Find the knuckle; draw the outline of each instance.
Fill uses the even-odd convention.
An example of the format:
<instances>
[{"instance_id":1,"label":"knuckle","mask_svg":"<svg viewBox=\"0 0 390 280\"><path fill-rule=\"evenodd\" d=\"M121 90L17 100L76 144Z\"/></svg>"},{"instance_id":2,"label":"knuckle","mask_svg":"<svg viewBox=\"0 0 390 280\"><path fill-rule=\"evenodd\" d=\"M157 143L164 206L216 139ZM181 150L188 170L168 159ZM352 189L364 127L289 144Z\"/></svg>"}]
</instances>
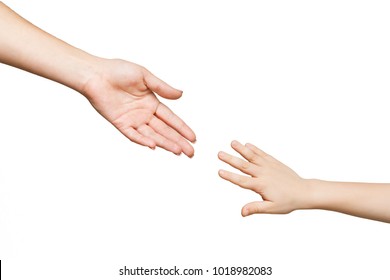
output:
<instances>
[{"instance_id":1,"label":"knuckle","mask_svg":"<svg viewBox=\"0 0 390 280\"><path fill-rule=\"evenodd\" d=\"M250 167L250 163L245 161L241 161L240 164L241 169L244 170L248 170Z\"/></svg>"},{"instance_id":2,"label":"knuckle","mask_svg":"<svg viewBox=\"0 0 390 280\"><path fill-rule=\"evenodd\" d=\"M253 213L259 214L260 213L267 213L267 210L265 209L261 209L263 208L259 205L256 205L253 210Z\"/></svg>"},{"instance_id":3,"label":"knuckle","mask_svg":"<svg viewBox=\"0 0 390 280\"><path fill-rule=\"evenodd\" d=\"M159 83L155 85L153 91L156 92L161 92L162 88L162 85Z\"/></svg>"},{"instance_id":4,"label":"knuckle","mask_svg":"<svg viewBox=\"0 0 390 280\"><path fill-rule=\"evenodd\" d=\"M170 134L171 132L171 128L168 126L164 126L164 128L163 126L161 130L162 132L162 133L166 134Z\"/></svg>"},{"instance_id":5,"label":"knuckle","mask_svg":"<svg viewBox=\"0 0 390 280\"><path fill-rule=\"evenodd\" d=\"M179 130L183 130L184 129L186 125L183 120L179 119L177 122L177 127Z\"/></svg>"},{"instance_id":6,"label":"knuckle","mask_svg":"<svg viewBox=\"0 0 390 280\"><path fill-rule=\"evenodd\" d=\"M159 140L159 145L162 147L167 147L169 145L169 141L165 138L161 137Z\"/></svg>"},{"instance_id":7,"label":"knuckle","mask_svg":"<svg viewBox=\"0 0 390 280\"><path fill-rule=\"evenodd\" d=\"M238 184L244 186L249 186L249 178L243 176L239 176L237 182L238 180Z\"/></svg>"},{"instance_id":8,"label":"knuckle","mask_svg":"<svg viewBox=\"0 0 390 280\"><path fill-rule=\"evenodd\" d=\"M252 162L253 161L256 159L256 155L252 152L247 152L246 158L250 161Z\"/></svg>"}]
</instances>

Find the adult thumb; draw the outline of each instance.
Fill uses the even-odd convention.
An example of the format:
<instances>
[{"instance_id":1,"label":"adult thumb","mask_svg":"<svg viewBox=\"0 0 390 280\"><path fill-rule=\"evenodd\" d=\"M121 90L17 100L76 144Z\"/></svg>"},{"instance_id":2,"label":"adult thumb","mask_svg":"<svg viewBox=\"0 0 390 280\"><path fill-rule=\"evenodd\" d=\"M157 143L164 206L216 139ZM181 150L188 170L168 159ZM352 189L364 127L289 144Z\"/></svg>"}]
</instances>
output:
<instances>
[{"instance_id":1,"label":"adult thumb","mask_svg":"<svg viewBox=\"0 0 390 280\"><path fill-rule=\"evenodd\" d=\"M147 87L155 93L164 98L169 99L177 99L181 97L183 92L180 90L176 89L172 87L149 72L148 71L145 75L145 82Z\"/></svg>"}]
</instances>

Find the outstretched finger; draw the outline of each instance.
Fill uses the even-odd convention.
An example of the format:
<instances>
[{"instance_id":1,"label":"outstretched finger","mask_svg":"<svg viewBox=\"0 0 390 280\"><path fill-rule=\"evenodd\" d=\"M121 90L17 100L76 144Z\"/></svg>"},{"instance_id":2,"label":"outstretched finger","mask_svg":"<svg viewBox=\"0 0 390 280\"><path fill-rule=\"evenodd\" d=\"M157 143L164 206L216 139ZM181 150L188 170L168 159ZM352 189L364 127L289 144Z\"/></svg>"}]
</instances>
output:
<instances>
[{"instance_id":1,"label":"outstretched finger","mask_svg":"<svg viewBox=\"0 0 390 280\"><path fill-rule=\"evenodd\" d=\"M260 165L263 163L263 159L249 148L234 140L231 144L231 147L246 159L250 162L255 164Z\"/></svg>"},{"instance_id":2,"label":"outstretched finger","mask_svg":"<svg viewBox=\"0 0 390 280\"><path fill-rule=\"evenodd\" d=\"M249 143L246 143L245 146L258 155L264 157L269 155L254 145Z\"/></svg>"},{"instance_id":3,"label":"outstretched finger","mask_svg":"<svg viewBox=\"0 0 390 280\"><path fill-rule=\"evenodd\" d=\"M191 128L181 119L175 114L166 106L164 104L160 103L156 111L156 116L166 123L166 124L174 129L180 134L187 139L192 142L195 142L196 138L195 134Z\"/></svg>"},{"instance_id":4,"label":"outstretched finger","mask_svg":"<svg viewBox=\"0 0 390 280\"><path fill-rule=\"evenodd\" d=\"M193 148L187 140L175 130L169 126L161 120L156 117L153 117L151 121L149 122L149 126L154 129L154 131L161 135L165 138L170 140L170 142L174 143L178 146L180 147L184 154L188 156L189 157L193 157L194 153L194 149Z\"/></svg>"},{"instance_id":5,"label":"outstretched finger","mask_svg":"<svg viewBox=\"0 0 390 280\"><path fill-rule=\"evenodd\" d=\"M140 134L146 137L154 140L157 146L173 153L177 155L180 155L182 151L181 147L175 143L163 136L157 133L150 126L146 125L141 125L137 130Z\"/></svg>"},{"instance_id":6,"label":"outstretched finger","mask_svg":"<svg viewBox=\"0 0 390 280\"><path fill-rule=\"evenodd\" d=\"M258 167L255 165L249 162L233 156L224 152L219 152L218 154L218 158L224 162L228 164L246 174L253 176L255 176L256 171Z\"/></svg>"},{"instance_id":7,"label":"outstretched finger","mask_svg":"<svg viewBox=\"0 0 390 280\"><path fill-rule=\"evenodd\" d=\"M240 175L224 170L219 170L219 173L218 173L220 177L228 181L245 189L247 189L254 190L255 186L253 183L253 179L251 177Z\"/></svg>"},{"instance_id":8,"label":"outstretched finger","mask_svg":"<svg viewBox=\"0 0 390 280\"><path fill-rule=\"evenodd\" d=\"M147 71L144 76L145 85L151 90L157 94L164 98L171 99L177 99L181 97L182 95L182 91L174 88L169 85L165 82L158 78L148 71Z\"/></svg>"},{"instance_id":9,"label":"outstretched finger","mask_svg":"<svg viewBox=\"0 0 390 280\"><path fill-rule=\"evenodd\" d=\"M133 142L134 142L141 145L149 147L153 149L157 146L156 145L155 141L150 138L143 135L138 132L133 128L132 127L128 127L121 130L122 133L129 139Z\"/></svg>"}]
</instances>

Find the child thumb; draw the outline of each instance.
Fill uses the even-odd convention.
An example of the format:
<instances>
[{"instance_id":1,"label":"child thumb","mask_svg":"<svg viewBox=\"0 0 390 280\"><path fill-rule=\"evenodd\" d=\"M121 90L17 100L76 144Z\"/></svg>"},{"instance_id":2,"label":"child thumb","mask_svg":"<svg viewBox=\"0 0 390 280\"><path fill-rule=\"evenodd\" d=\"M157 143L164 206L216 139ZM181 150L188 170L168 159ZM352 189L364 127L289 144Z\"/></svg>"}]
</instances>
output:
<instances>
[{"instance_id":1,"label":"child thumb","mask_svg":"<svg viewBox=\"0 0 390 280\"><path fill-rule=\"evenodd\" d=\"M241 213L243 217L250 216L248 215L257 214L267 213L271 212L269 211L273 203L269 201L255 201L257 202L252 202L245 205L242 209Z\"/></svg>"}]
</instances>

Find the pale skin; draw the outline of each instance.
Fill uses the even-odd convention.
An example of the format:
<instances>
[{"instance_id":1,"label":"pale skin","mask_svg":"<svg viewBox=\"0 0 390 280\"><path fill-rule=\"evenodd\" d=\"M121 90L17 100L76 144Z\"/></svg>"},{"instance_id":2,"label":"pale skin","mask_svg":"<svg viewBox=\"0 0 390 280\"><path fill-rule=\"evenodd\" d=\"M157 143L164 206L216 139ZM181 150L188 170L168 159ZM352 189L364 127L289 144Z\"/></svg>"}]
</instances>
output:
<instances>
[{"instance_id":1,"label":"pale skin","mask_svg":"<svg viewBox=\"0 0 390 280\"><path fill-rule=\"evenodd\" d=\"M239 174L225 170L220 170L219 175L224 179L245 189L250 189L258 194L262 200L246 204L242 209L242 216L248 216L254 214L284 214L301 209L318 209L334 211L364 218L390 223L390 184L370 183L334 182L312 179L303 179L290 168L270 155L249 143L244 145L234 140L230 146L243 158L223 152L218 153L219 159L245 174Z\"/></svg>"},{"instance_id":2,"label":"pale skin","mask_svg":"<svg viewBox=\"0 0 390 280\"><path fill-rule=\"evenodd\" d=\"M158 78L142 66L127 61L116 59L105 59L94 56L72 46L38 28L14 12L0 1L0 62L13 66L60 83L79 92L87 98L92 105L100 114L117 128L122 134L135 143L151 148L160 147L177 155L184 154L191 158L194 154L194 150L191 144L195 142L196 136L189 126L166 106L157 99L156 94L166 99L179 99L182 95L182 91L174 88Z\"/></svg>"},{"instance_id":3,"label":"pale skin","mask_svg":"<svg viewBox=\"0 0 390 280\"><path fill-rule=\"evenodd\" d=\"M87 98L95 109L124 135L135 143L152 148L159 147L178 155L183 153L189 157L195 155L191 142L195 142L196 137L191 128L187 125L167 107L157 99L156 94L166 99L177 99L181 97L182 91L175 89L159 79L142 66L122 60L113 60L96 57L72 46L45 32L24 19L0 2L0 62L19 68L60 83L79 92ZM258 213L283 214L300 209L323 209L390 223L390 184L354 183L331 182L301 178L290 168L251 144L243 145L234 140L231 147L244 157L244 160L220 151L219 158L247 175L241 175L223 170L219 170L219 175L224 179L242 187L257 192L263 200L244 205L241 215L246 216Z\"/></svg>"}]
</instances>

